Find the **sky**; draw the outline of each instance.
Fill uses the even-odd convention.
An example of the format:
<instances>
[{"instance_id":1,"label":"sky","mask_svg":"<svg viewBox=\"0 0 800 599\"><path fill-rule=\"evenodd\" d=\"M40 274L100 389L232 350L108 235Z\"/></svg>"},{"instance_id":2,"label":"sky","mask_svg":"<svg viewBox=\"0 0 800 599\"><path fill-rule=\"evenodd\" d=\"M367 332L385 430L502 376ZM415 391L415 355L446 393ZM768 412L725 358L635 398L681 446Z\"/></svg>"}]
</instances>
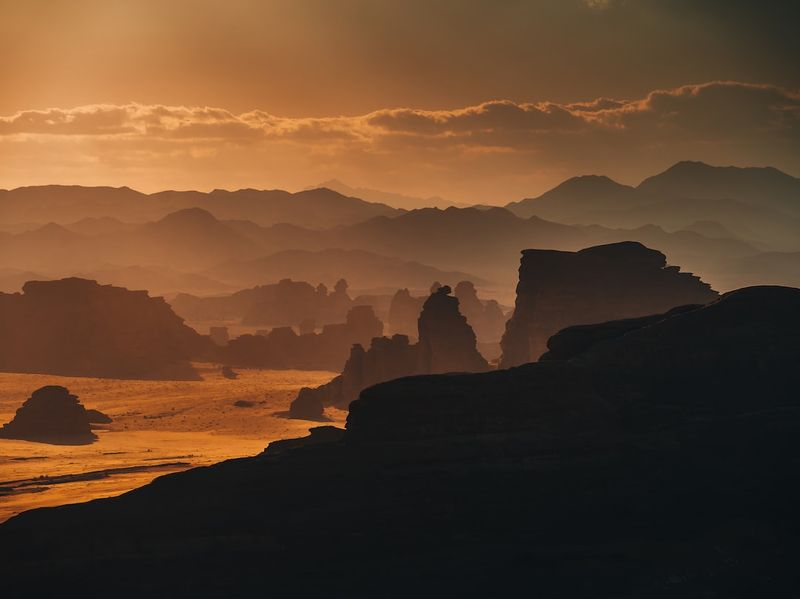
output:
<instances>
[{"instance_id":1,"label":"sky","mask_svg":"<svg viewBox=\"0 0 800 599\"><path fill-rule=\"evenodd\" d=\"M33 0L0 2L0 118L0 188L52 183L125 185L145 191L252 187L299 189L334 177L353 185L461 201L501 203L536 195L570 176L595 173L633 184L681 159L703 160L715 164L772 165L800 177L800 3L729 0L403 0L191 0Z\"/></svg>"}]
</instances>

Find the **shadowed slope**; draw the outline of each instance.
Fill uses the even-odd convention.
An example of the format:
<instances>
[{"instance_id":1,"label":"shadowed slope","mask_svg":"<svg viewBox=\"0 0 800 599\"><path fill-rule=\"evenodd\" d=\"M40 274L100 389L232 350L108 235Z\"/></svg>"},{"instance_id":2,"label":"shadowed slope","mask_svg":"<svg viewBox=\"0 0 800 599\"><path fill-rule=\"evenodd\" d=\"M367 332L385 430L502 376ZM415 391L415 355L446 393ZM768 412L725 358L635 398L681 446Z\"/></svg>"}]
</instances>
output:
<instances>
[{"instance_id":1,"label":"shadowed slope","mask_svg":"<svg viewBox=\"0 0 800 599\"><path fill-rule=\"evenodd\" d=\"M673 315L586 350L570 361L556 361L489 373L411 377L371 387L353 404L344 440L251 459L237 460L168 477L116 499L25 513L0 526L0 558L11 568L4 582L13 589L36 571L39 588L67 583L91 572L97 584L114 580L129 590L189 591L203 595L262 589L266 578L272 590L312 593L324 579L333 589L346 585L350 596L401 596L408 592L497 593L523 589L553 596L678 597L740 594L745 589L782 596L793 588L798 547L795 536L800 485L794 464L800 457L800 407L797 397L800 321L800 289L761 287L728 294L708 306ZM360 565L357 581L352 578L352 563Z\"/></svg>"}]
</instances>

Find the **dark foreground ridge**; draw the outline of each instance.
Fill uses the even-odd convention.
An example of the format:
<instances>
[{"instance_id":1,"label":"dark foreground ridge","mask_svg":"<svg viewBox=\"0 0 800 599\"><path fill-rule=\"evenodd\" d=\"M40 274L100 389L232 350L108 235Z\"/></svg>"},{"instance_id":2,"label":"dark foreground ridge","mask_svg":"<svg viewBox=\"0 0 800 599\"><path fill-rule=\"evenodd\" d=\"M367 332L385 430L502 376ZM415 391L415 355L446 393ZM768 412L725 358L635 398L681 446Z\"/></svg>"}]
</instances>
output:
<instances>
[{"instance_id":1,"label":"dark foreground ridge","mask_svg":"<svg viewBox=\"0 0 800 599\"><path fill-rule=\"evenodd\" d=\"M621 326L600 325L598 335L579 335L581 342L555 358L503 371L409 377L367 388L353 404L343 439L303 446L302 440L282 451L164 477L118 498L27 512L0 526L0 558L8 590L35 583L37 590L73 588L90 577L93 587L149 595L237 596L266 591L314 596L509 596L649 598L791 596L796 591L800 492L800 370L800 289L758 286L733 292L712 303Z\"/></svg>"}]
</instances>

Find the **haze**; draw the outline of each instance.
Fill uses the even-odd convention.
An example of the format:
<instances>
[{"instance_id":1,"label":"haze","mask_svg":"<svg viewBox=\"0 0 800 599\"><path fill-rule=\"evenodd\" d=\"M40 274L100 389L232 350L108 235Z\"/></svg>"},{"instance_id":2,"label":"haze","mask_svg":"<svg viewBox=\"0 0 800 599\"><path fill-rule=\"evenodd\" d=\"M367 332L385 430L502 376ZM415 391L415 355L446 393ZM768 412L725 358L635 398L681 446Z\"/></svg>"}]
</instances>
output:
<instances>
[{"instance_id":1,"label":"haze","mask_svg":"<svg viewBox=\"0 0 800 599\"><path fill-rule=\"evenodd\" d=\"M538 194L573 174L603 173L629 185L682 159L739 165L769 165L800 175L800 77L796 3L772 3L768 9L751 2L582 1L494 2L235 1L227 2L7 2L0 25L0 52L12 58L0 64L0 179L6 188L55 182L136 187L143 191L255 187L297 190L335 177L352 185L457 201L501 204Z\"/></svg>"}]
</instances>

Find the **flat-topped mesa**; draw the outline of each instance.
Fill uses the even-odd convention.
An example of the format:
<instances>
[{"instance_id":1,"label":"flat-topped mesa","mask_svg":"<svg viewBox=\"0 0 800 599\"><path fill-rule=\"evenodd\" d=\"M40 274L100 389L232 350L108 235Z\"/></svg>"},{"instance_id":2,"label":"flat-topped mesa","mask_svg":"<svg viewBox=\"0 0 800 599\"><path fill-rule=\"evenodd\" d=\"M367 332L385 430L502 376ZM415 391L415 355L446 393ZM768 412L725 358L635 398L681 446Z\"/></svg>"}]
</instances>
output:
<instances>
[{"instance_id":1,"label":"flat-topped mesa","mask_svg":"<svg viewBox=\"0 0 800 599\"><path fill-rule=\"evenodd\" d=\"M115 378L197 378L188 360L205 358L213 343L186 325L162 298L149 296L146 291L135 291L78 278L69 278L55 281L29 281L23 287L23 293L0 294L0 371L46 373L73 376L91 376Z\"/></svg>"},{"instance_id":2,"label":"flat-topped mesa","mask_svg":"<svg viewBox=\"0 0 800 599\"><path fill-rule=\"evenodd\" d=\"M17 411L13 419L0 429L0 438L13 439L63 445L78 445L89 444L97 439L90 426L91 422L98 419L97 415L104 416L106 423L111 420L95 410L91 415L78 400L77 396L73 395L63 386L45 386L35 390Z\"/></svg>"},{"instance_id":3,"label":"flat-topped mesa","mask_svg":"<svg viewBox=\"0 0 800 599\"><path fill-rule=\"evenodd\" d=\"M667 266L665 255L636 242L623 242L587 248L576 252L546 250L524 250L522 254L515 310L507 325L501 344L503 352L500 368L508 368L537 360L547 349L547 340L558 331L574 325L590 324L662 313L675 307L690 304L705 304L718 298L718 293L692 273L681 273L678 266Z\"/></svg>"}]
</instances>

